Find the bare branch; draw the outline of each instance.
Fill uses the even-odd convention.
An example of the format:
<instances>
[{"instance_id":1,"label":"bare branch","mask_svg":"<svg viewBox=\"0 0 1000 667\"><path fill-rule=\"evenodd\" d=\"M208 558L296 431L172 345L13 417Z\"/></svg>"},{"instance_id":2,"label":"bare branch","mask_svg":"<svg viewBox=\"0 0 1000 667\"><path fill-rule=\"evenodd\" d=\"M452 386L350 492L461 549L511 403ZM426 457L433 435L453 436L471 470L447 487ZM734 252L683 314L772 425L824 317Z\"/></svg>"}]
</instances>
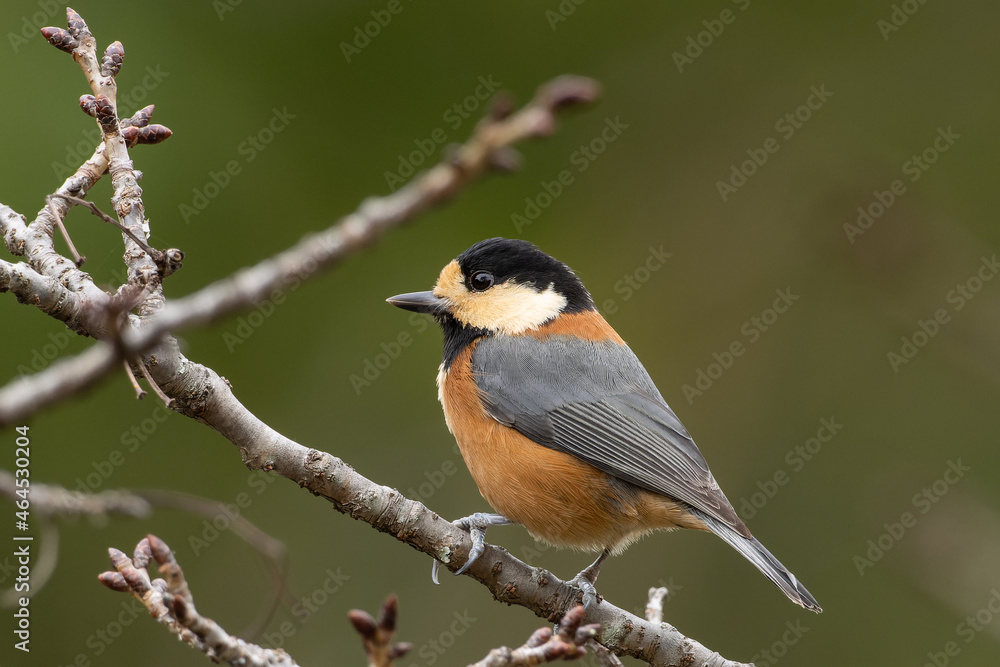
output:
<instances>
[{"instance_id":1,"label":"bare branch","mask_svg":"<svg viewBox=\"0 0 1000 667\"><path fill-rule=\"evenodd\" d=\"M514 650L504 647L493 650L483 659L470 667L514 667L531 666L558 660L574 660L586 655L586 644L598 634L600 628L597 624L582 625L585 615L583 605L578 605L568 611L560 621L556 632L546 626L534 632L524 645Z\"/></svg>"},{"instance_id":2,"label":"bare branch","mask_svg":"<svg viewBox=\"0 0 1000 667\"><path fill-rule=\"evenodd\" d=\"M198 613L188 584L181 568L167 545L154 535L149 535L137 545L133 559L117 549L109 549L109 555L116 570L101 573L97 579L111 590L130 593L143 603L152 616L183 641L203 653L214 662L227 662L233 666L258 665L291 667L297 664L283 649L266 649L231 635L213 620ZM154 560L159 566L158 570L166 578L151 580L147 567Z\"/></svg>"},{"instance_id":3,"label":"bare branch","mask_svg":"<svg viewBox=\"0 0 1000 667\"><path fill-rule=\"evenodd\" d=\"M653 623L661 623L663 619L663 601L669 594L668 588L663 587L650 588L648 594L648 600L645 612L646 619Z\"/></svg>"},{"instance_id":4,"label":"bare branch","mask_svg":"<svg viewBox=\"0 0 1000 667\"><path fill-rule=\"evenodd\" d=\"M624 667L622 661L609 649L593 639L587 642L587 648L593 651L597 663L602 667Z\"/></svg>"},{"instance_id":5,"label":"bare branch","mask_svg":"<svg viewBox=\"0 0 1000 667\"><path fill-rule=\"evenodd\" d=\"M169 351L177 346L166 334L190 326L207 324L268 297L276 289L285 289L329 269L371 244L392 228L409 221L432 206L448 200L479 175L491 168L493 159L519 141L551 134L556 124L555 112L581 100L590 101L597 95L597 85L587 78L562 77L540 87L533 101L519 111L502 119L484 118L477 126L471 138L447 161L440 163L391 195L364 200L358 210L326 230L308 236L288 250L208 286L191 295L170 302L156 316L132 322L135 330L122 330L121 353L100 347L86 352L70 365L55 364L35 375L18 380L0 390L0 424L11 423L96 382L115 368L121 354L142 354L163 339L164 353L176 357L173 367L184 367L190 362ZM171 376L154 374L161 387L169 383Z\"/></svg>"},{"instance_id":6,"label":"bare branch","mask_svg":"<svg viewBox=\"0 0 1000 667\"><path fill-rule=\"evenodd\" d=\"M123 359L142 354L148 372L180 412L212 427L237 446L248 468L274 471L331 502L337 510L364 521L453 568L466 561L471 544L468 533L392 489L375 484L332 455L300 445L270 428L237 400L227 382L213 370L184 358L170 332L213 321L328 269L377 240L382 234L455 195L487 169L514 169L520 161L511 145L528 138L549 136L556 127L557 111L596 98L598 86L587 78L563 77L541 87L532 102L516 113L504 99L494 105L491 115L478 123L471 138L440 163L391 195L365 200L357 210L328 229L305 238L293 248L165 306L158 287L136 314L127 316L118 341L104 322L90 322L86 333L104 341L84 353L0 390L0 423L12 422L100 380ZM111 589L132 591L163 622L189 644L220 658L243 647L209 619L199 617L166 546L151 536L132 559L112 549L116 571L100 576ZM97 119L104 133L106 158L95 152L93 168L106 159L115 191L114 205L122 223L135 233L144 223L141 199L117 117L113 76L118 66L114 54L98 64L94 39L78 14L69 9L66 34L51 29L45 33L50 42L72 53L91 83L94 101L84 105ZM633 656L653 665L700 664L712 667L738 667L667 625L650 623L604 601L591 607L581 620L604 628L596 639L617 653ZM499 601L524 606L549 621L561 618L576 604L581 592L542 569L529 567L498 547L490 546L465 574L483 583ZM92 290L92 281L51 249L54 219L65 215L66 202L54 213L41 212L29 229L18 216L0 210L0 224L7 244L27 253L32 268L41 275L56 278L70 290ZM138 246L126 236L126 260L132 278L149 285ZM80 197L104 169L63 185L67 194ZM153 556L172 581L150 581L144 567ZM109 297L102 290L87 292L103 314Z\"/></svg>"},{"instance_id":7,"label":"bare branch","mask_svg":"<svg viewBox=\"0 0 1000 667\"><path fill-rule=\"evenodd\" d=\"M144 498L128 492L112 490L108 490L97 493L85 493L69 490L61 486L32 482L30 487L31 511L48 516L103 516L109 514L118 514L141 518L149 517L151 506ZM12 500L17 500L15 476L7 470L0 470L0 494Z\"/></svg>"},{"instance_id":8,"label":"bare branch","mask_svg":"<svg viewBox=\"0 0 1000 667\"><path fill-rule=\"evenodd\" d=\"M103 519L113 515L122 515L148 519L154 507L167 507L214 519L227 510L217 501L176 491L152 489L138 490L107 490L95 493L72 491L58 485L33 482L30 487L31 509L43 519L42 549L34 581L34 590L40 590L55 567L58 554L58 532L50 521L55 518L82 516ZM245 634L252 637L265 625L279 605L282 595L287 593L286 581L287 557L285 544L266 533L241 514L226 513L230 531L246 542L263 557L271 584L271 599ZM0 495L15 502L21 498L14 474L0 469ZM16 599L15 591L11 590L0 596L0 607L8 598Z\"/></svg>"},{"instance_id":9,"label":"bare branch","mask_svg":"<svg viewBox=\"0 0 1000 667\"><path fill-rule=\"evenodd\" d=\"M66 194L57 193L47 196L46 200L51 204L52 198L61 198L73 205L82 206L89 209L95 216L117 228L143 250L156 265L159 271L161 279L169 275L181 267L184 256L182 251L173 248L166 251L161 251L150 246L141 238L137 236L128 228L106 214L93 202L70 196ZM66 239L72 251L76 255L76 250L72 246L67 234ZM60 220L60 229L64 229ZM78 266L83 261L77 261Z\"/></svg>"},{"instance_id":10,"label":"bare branch","mask_svg":"<svg viewBox=\"0 0 1000 667\"><path fill-rule=\"evenodd\" d=\"M12 263L0 259L0 293L11 291L20 303L34 305L42 311L61 321L69 323L74 322L80 314L81 302L72 291L63 286L58 280L39 274L28 265L20 262Z\"/></svg>"},{"instance_id":11,"label":"bare branch","mask_svg":"<svg viewBox=\"0 0 1000 667\"><path fill-rule=\"evenodd\" d=\"M133 372L129 363L126 360L123 364L125 372L131 383L136 394L136 398L140 400L144 398L147 394L140 386Z\"/></svg>"}]
</instances>

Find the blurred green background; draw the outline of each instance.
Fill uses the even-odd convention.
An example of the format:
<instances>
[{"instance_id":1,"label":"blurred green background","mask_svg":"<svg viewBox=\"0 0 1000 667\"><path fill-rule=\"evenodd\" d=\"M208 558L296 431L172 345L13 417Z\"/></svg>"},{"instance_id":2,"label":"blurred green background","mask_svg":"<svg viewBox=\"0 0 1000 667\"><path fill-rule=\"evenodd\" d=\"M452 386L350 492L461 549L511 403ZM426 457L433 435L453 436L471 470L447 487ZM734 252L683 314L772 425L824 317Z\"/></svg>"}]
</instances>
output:
<instances>
[{"instance_id":1,"label":"blurred green background","mask_svg":"<svg viewBox=\"0 0 1000 667\"><path fill-rule=\"evenodd\" d=\"M401 162L432 162L448 143L466 139L485 106L475 95L497 86L525 102L539 83L564 72L589 75L605 87L600 104L567 117L553 138L525 145L521 171L488 179L334 271L289 293L282 302L182 336L185 354L230 379L240 400L269 424L300 443L332 452L372 479L401 490L450 519L486 509L444 425L433 384L442 343L435 327L383 303L387 295L429 288L444 263L474 242L494 235L526 238L574 267L699 443L722 486L752 530L813 592L826 611L818 617L797 608L720 539L692 533L653 535L605 565L598 589L617 605L640 611L650 586L667 583L673 590L664 618L728 659L832 666L863 655L865 664L995 664L1000 658L1000 478L996 440L1000 374L995 183L1000 140L996 125L999 6L988 2L702 3L457 2L216 2L77 3L102 46L121 39L127 55L119 80L123 113L156 102L155 119L175 132L166 144L133 150L156 246L183 248L186 265L166 285L167 297L184 295L290 245L355 208L364 197L387 193ZM400 598L399 639L416 644L400 665L467 664L497 645L518 645L542 622L524 609L498 606L483 587L463 577L431 585L429 558L336 512L286 480L248 473L234 447L209 428L165 411L152 396L139 403L120 373L88 394L31 417L32 481L78 486L173 489L231 504L246 492L245 517L288 546L290 592L313 608L283 604L259 640L282 644L302 664L363 664L362 646L345 618L350 607L374 611L390 591ZM96 582L110 545L129 551L149 531L170 543L189 577L200 611L239 633L257 617L270 589L261 557L228 529L201 546L206 518L161 508L149 520L59 521L59 569L31 603L34 635L30 657L12 650L10 616L2 620L1 664L197 665L206 661ZM36 34L39 25L64 25L55 2L10 0L1 9L0 77L5 87L0 200L29 216L94 147L94 123L75 107L87 86L75 65ZM0 300L2 382L93 344L5 294ZM117 231L76 209L68 224L95 281L118 285L122 242ZM592 556L552 550L534 553L530 562L569 578ZM538 550L522 528L493 529L489 539L524 557ZM6 432L2 468L13 467L13 431ZM0 555L0 584L11 586L10 555ZM106 178L90 197L110 211ZM793 305L772 312L779 289ZM432 141L431 157L408 156Z\"/></svg>"}]
</instances>

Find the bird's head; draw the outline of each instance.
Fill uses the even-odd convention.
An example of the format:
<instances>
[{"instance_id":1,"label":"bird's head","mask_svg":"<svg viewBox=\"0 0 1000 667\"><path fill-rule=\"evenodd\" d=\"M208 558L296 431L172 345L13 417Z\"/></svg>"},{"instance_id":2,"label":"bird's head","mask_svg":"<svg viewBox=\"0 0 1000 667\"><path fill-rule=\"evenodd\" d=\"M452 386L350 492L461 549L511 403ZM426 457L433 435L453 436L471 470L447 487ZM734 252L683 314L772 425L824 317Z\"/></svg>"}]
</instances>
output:
<instances>
[{"instance_id":1,"label":"bird's head","mask_svg":"<svg viewBox=\"0 0 1000 667\"><path fill-rule=\"evenodd\" d=\"M401 308L434 316L447 331L452 326L477 331L484 335L518 335L538 327L563 314L595 309L593 300L580 280L568 266L545 253L527 241L492 237L473 245L444 267L432 291L403 294L386 299L389 303Z\"/></svg>"}]
</instances>

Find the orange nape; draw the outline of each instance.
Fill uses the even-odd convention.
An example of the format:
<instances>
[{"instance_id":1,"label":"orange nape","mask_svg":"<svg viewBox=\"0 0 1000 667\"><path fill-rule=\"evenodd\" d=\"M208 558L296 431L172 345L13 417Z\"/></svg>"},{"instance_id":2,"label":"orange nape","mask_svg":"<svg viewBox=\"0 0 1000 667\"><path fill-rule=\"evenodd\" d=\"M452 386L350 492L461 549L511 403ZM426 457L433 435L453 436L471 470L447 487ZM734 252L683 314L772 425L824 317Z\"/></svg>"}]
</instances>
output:
<instances>
[{"instance_id":1,"label":"orange nape","mask_svg":"<svg viewBox=\"0 0 1000 667\"><path fill-rule=\"evenodd\" d=\"M588 310L574 313L563 314L535 329L525 331L524 335L533 337L540 340L556 335L565 335L584 340L601 342L608 341L625 346L624 340L597 311Z\"/></svg>"}]
</instances>

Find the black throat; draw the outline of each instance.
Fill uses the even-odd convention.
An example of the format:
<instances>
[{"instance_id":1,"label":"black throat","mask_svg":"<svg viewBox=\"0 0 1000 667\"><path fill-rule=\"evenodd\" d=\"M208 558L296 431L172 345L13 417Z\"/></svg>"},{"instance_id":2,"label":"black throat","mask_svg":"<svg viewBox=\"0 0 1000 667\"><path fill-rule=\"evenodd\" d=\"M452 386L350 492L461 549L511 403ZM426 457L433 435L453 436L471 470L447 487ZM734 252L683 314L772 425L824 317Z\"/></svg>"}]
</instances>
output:
<instances>
[{"instance_id":1,"label":"black throat","mask_svg":"<svg viewBox=\"0 0 1000 667\"><path fill-rule=\"evenodd\" d=\"M445 314L435 318L442 327L444 336L443 349L443 368L447 371L459 354L475 340L488 334L487 330L461 324L453 316Z\"/></svg>"}]
</instances>

